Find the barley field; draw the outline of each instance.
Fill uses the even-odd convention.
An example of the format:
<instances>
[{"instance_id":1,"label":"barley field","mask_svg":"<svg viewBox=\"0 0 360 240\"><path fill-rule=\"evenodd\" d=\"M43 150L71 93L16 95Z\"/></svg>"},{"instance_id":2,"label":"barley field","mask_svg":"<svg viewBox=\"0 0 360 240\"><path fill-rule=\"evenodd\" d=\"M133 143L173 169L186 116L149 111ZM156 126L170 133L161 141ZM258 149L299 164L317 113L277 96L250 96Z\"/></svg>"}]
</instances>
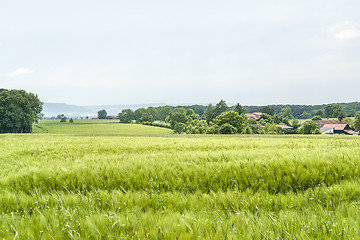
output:
<instances>
[{"instance_id":1,"label":"barley field","mask_svg":"<svg viewBox=\"0 0 360 240\"><path fill-rule=\"evenodd\" d=\"M93 135L75 136L71 134L36 134L16 135L0 135L0 238L7 239L360 239L360 157L359 153L360 141L358 136L195 136L166 135L162 136L103 136Z\"/></svg>"}]
</instances>

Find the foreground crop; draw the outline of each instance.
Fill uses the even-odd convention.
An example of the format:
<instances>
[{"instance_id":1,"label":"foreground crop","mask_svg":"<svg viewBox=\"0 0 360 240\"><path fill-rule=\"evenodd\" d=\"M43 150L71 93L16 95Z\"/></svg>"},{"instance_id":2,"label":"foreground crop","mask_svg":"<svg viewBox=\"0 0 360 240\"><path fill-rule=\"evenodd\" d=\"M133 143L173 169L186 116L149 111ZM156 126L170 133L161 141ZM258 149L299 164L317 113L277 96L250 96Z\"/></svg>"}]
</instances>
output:
<instances>
[{"instance_id":1,"label":"foreground crop","mask_svg":"<svg viewBox=\"0 0 360 240\"><path fill-rule=\"evenodd\" d=\"M360 139L353 137L316 136L306 137L237 136L233 137L181 137L88 137L41 135L5 135L0 137L0 237L41 238L47 239L72 238L114 238L155 238L159 239L190 238L231 238L278 239L305 238L355 238L359 236L360 157L357 153L360 145Z\"/></svg>"}]
</instances>

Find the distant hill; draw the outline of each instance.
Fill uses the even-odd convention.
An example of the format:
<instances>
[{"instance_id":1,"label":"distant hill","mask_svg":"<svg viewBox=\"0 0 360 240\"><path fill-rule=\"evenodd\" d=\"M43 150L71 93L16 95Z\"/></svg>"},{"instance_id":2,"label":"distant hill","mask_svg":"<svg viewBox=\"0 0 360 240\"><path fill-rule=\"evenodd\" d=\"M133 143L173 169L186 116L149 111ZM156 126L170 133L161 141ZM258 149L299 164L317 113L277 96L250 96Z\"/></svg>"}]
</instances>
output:
<instances>
[{"instance_id":1,"label":"distant hill","mask_svg":"<svg viewBox=\"0 0 360 240\"><path fill-rule=\"evenodd\" d=\"M142 107L146 108L150 106L156 107L166 105L165 103L143 104L121 105L109 105L87 106L83 106L71 105L63 103L43 103L43 113L45 118L55 117L60 114L64 114L65 116L72 117L97 117L97 112L100 110L105 109L108 115L116 115L124 109L131 108L129 109L135 110Z\"/></svg>"},{"instance_id":2,"label":"distant hill","mask_svg":"<svg viewBox=\"0 0 360 240\"><path fill-rule=\"evenodd\" d=\"M55 117L60 114L63 114L69 117L85 117L87 116L91 118L96 117L99 110L105 109L108 115L116 115L124 109L131 108L129 109L135 110L141 108L164 106L168 104L162 103L142 104L120 105L108 105L86 106L81 106L71 105L63 103L44 103L43 108L43 113L46 118ZM293 116L297 118L301 118L301 114L305 111L309 113L313 113L315 111L320 109L324 110L328 104L316 105L298 105L279 104L275 105L271 105L275 110L276 114L280 114L282 108L287 107L291 107ZM206 108L207 104L189 104L185 105L177 104L172 104L171 106L178 107L191 108L197 113L201 116ZM348 103L338 103L347 113L351 110L355 111L356 113L360 113L360 102L352 102ZM248 112L259 112L262 106L248 106L244 105ZM228 103L228 106L233 106L236 104ZM214 106L217 103L213 103Z\"/></svg>"}]
</instances>

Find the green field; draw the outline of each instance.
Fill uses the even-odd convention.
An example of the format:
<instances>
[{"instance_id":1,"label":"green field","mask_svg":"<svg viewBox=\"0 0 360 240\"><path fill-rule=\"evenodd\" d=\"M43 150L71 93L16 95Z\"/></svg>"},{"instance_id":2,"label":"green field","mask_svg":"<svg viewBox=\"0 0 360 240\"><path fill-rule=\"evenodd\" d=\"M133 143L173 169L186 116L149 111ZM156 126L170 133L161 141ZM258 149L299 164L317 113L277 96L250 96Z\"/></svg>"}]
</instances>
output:
<instances>
[{"instance_id":1,"label":"green field","mask_svg":"<svg viewBox=\"0 0 360 240\"><path fill-rule=\"evenodd\" d=\"M243 135L223 136L196 135L190 136L171 135L157 136L128 136L119 130L114 134L105 135L110 131L105 124L97 124L104 126L104 132L80 131L73 129L71 134L10 134L0 135L0 238L9 239L201 239L360 239L360 157L358 153L360 141L359 136L247 136ZM45 125L49 132L57 133L59 126L49 124ZM138 134L138 125L125 125L131 129L127 134ZM111 129L122 124L108 124ZM79 128L85 128L81 123Z\"/></svg>"},{"instance_id":2,"label":"green field","mask_svg":"<svg viewBox=\"0 0 360 240\"><path fill-rule=\"evenodd\" d=\"M83 120L75 119L73 123L71 123L68 121L64 123L60 123L58 119L54 120L42 120L38 123L33 125L33 133L43 133L81 135L121 135L125 136L132 135L130 136L139 135L145 136L156 135L166 135L174 133L172 130L164 128L147 126L139 124L120 124L118 120L87 119L81 119Z\"/></svg>"}]
</instances>

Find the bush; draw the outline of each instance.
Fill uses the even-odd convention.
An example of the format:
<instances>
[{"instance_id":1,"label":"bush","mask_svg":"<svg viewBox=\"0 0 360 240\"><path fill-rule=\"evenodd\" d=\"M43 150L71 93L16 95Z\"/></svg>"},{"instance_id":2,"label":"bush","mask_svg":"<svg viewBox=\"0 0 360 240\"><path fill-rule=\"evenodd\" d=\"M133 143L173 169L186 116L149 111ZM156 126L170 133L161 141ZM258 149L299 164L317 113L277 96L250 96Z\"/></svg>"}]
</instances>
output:
<instances>
[{"instance_id":1,"label":"bush","mask_svg":"<svg viewBox=\"0 0 360 240\"><path fill-rule=\"evenodd\" d=\"M283 129L279 127L274 123L266 123L264 129L265 134L281 134L283 133Z\"/></svg>"},{"instance_id":2,"label":"bush","mask_svg":"<svg viewBox=\"0 0 360 240\"><path fill-rule=\"evenodd\" d=\"M322 117L318 115L314 116L312 118L313 121L318 120L322 120Z\"/></svg>"},{"instance_id":3,"label":"bush","mask_svg":"<svg viewBox=\"0 0 360 240\"><path fill-rule=\"evenodd\" d=\"M236 112L232 111L227 111L229 112L224 112L222 113L214 119L214 123L220 126L220 129L224 124L228 124L234 127L235 127L238 132L238 133L242 133L245 127L245 121L243 117L241 116Z\"/></svg>"},{"instance_id":4,"label":"bush","mask_svg":"<svg viewBox=\"0 0 360 240\"><path fill-rule=\"evenodd\" d=\"M226 123L222 125L219 129L219 133L222 134L235 134L237 132L237 128L228 123Z\"/></svg>"},{"instance_id":5,"label":"bush","mask_svg":"<svg viewBox=\"0 0 360 240\"><path fill-rule=\"evenodd\" d=\"M312 133L313 134L319 134L323 133L319 130L321 129L316 128L318 129L313 130Z\"/></svg>"},{"instance_id":6,"label":"bush","mask_svg":"<svg viewBox=\"0 0 360 240\"><path fill-rule=\"evenodd\" d=\"M219 128L221 128L217 125L215 124L213 125L208 127L206 131L206 134L219 134Z\"/></svg>"},{"instance_id":7,"label":"bush","mask_svg":"<svg viewBox=\"0 0 360 240\"><path fill-rule=\"evenodd\" d=\"M158 127L167 128L171 129L169 128L171 128L169 124L160 122L144 122L141 124L146 125Z\"/></svg>"},{"instance_id":8,"label":"bush","mask_svg":"<svg viewBox=\"0 0 360 240\"><path fill-rule=\"evenodd\" d=\"M60 121L61 122L66 122L66 117L62 117Z\"/></svg>"},{"instance_id":9,"label":"bush","mask_svg":"<svg viewBox=\"0 0 360 240\"><path fill-rule=\"evenodd\" d=\"M319 126L314 122L306 122L298 131L298 133L303 134L311 134L317 129L319 129Z\"/></svg>"},{"instance_id":10,"label":"bush","mask_svg":"<svg viewBox=\"0 0 360 240\"><path fill-rule=\"evenodd\" d=\"M186 125L184 123L180 122L179 122L175 124L174 129L175 133L179 133L180 134L186 132Z\"/></svg>"},{"instance_id":11,"label":"bush","mask_svg":"<svg viewBox=\"0 0 360 240\"><path fill-rule=\"evenodd\" d=\"M252 134L253 133L251 128L248 126L244 129L243 134Z\"/></svg>"}]
</instances>

